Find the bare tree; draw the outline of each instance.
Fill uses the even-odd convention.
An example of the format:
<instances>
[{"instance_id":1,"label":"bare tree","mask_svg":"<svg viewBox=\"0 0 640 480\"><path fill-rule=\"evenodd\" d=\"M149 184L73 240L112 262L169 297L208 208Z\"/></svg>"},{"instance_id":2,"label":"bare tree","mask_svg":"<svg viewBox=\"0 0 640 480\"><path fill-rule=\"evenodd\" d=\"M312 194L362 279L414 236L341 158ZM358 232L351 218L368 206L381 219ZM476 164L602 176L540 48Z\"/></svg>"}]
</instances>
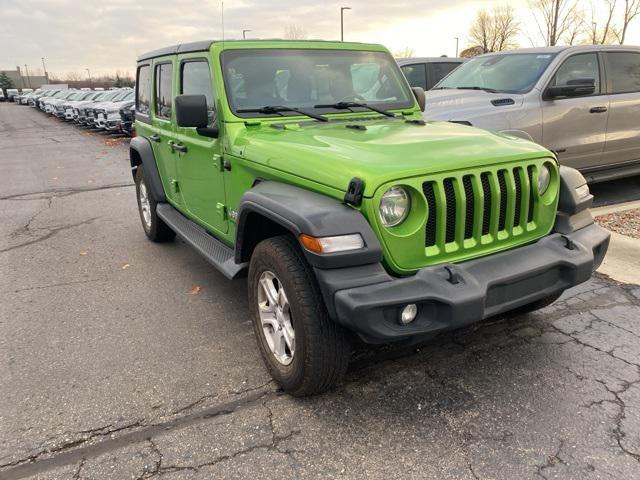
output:
<instances>
[{"instance_id":1,"label":"bare tree","mask_svg":"<svg viewBox=\"0 0 640 480\"><path fill-rule=\"evenodd\" d=\"M629 24L640 14L640 0L625 0L625 5L623 21L622 26L619 32L616 32L616 36L620 44L624 44L625 39Z\"/></svg>"},{"instance_id":2,"label":"bare tree","mask_svg":"<svg viewBox=\"0 0 640 480\"><path fill-rule=\"evenodd\" d=\"M575 41L577 27L575 23L581 23L584 21L579 4L578 0L529 0L530 7L533 11L538 28L540 34L548 46L555 46L567 35L573 36Z\"/></svg>"},{"instance_id":3,"label":"bare tree","mask_svg":"<svg viewBox=\"0 0 640 480\"><path fill-rule=\"evenodd\" d=\"M516 38L519 32L519 25L515 17L514 10L511 6L493 8L491 12L484 10L479 11L474 22L471 27L469 33L469 38L473 44L481 49L483 53L506 50L505 49L516 47Z\"/></svg>"},{"instance_id":4,"label":"bare tree","mask_svg":"<svg viewBox=\"0 0 640 480\"><path fill-rule=\"evenodd\" d=\"M407 46L402 49L394 52L393 51L393 56L396 58L410 58L414 56L415 52L414 48Z\"/></svg>"},{"instance_id":5,"label":"bare tree","mask_svg":"<svg viewBox=\"0 0 640 480\"><path fill-rule=\"evenodd\" d=\"M72 72L67 72L64 77L64 80L67 81L74 82L84 80L85 77L80 73L76 71L70 71Z\"/></svg>"},{"instance_id":6,"label":"bare tree","mask_svg":"<svg viewBox=\"0 0 640 480\"><path fill-rule=\"evenodd\" d=\"M284 38L290 40L303 40L307 38L307 33L305 29L300 25L294 24L290 24L285 27Z\"/></svg>"}]
</instances>

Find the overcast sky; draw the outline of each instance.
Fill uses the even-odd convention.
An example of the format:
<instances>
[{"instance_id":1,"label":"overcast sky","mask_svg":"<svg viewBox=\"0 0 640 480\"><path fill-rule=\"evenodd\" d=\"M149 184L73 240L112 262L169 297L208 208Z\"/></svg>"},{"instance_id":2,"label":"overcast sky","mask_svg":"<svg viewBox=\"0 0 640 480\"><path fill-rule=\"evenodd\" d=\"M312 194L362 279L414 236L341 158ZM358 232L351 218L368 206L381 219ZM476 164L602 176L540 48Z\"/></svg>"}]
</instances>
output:
<instances>
[{"instance_id":1,"label":"overcast sky","mask_svg":"<svg viewBox=\"0 0 640 480\"><path fill-rule=\"evenodd\" d=\"M133 72L137 54L171 44L204 39L218 39L222 37L220 0L0 0L0 70L28 64L30 71L42 70L41 57L45 57L47 69L56 76L63 76L68 72L86 73L86 67L95 75L117 71ZM524 31L520 39L521 46L528 47L537 36L537 29L526 0L352 0L334 1L310 0L226 0L224 4L225 38L241 38L243 29L250 29L249 38L281 38L288 23L302 26L309 38L340 39L340 6L351 6L352 10L345 12L345 40L382 43L395 52L410 46L418 56L455 55L455 37L460 37L460 50L468 45L466 35L478 9L510 4L516 9ZM640 18L630 27L627 44L640 44ZM584 7L590 12L591 0L584 0ZM593 0L597 6L604 0Z\"/></svg>"}]
</instances>

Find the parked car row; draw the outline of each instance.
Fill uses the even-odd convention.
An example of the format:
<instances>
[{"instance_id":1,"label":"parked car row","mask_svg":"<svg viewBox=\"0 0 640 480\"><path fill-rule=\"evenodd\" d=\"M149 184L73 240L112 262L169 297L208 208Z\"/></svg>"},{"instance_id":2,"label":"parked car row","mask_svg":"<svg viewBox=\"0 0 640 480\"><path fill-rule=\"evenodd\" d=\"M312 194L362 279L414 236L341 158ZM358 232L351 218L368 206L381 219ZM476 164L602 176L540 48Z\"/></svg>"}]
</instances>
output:
<instances>
[{"instance_id":1,"label":"parked car row","mask_svg":"<svg viewBox=\"0 0 640 480\"><path fill-rule=\"evenodd\" d=\"M16 103L33 107L51 115L82 126L99 129L111 132L118 132L133 136L134 126L134 90L130 88L123 88L114 90L66 89L35 90L17 97Z\"/></svg>"}]
</instances>

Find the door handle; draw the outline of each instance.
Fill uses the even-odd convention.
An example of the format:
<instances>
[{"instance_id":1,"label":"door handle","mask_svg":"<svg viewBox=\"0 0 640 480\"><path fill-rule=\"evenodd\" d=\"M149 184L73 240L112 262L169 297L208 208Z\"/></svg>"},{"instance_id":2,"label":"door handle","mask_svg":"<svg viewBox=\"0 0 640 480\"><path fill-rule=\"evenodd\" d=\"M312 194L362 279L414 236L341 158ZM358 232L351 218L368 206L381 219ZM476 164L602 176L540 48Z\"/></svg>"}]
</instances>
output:
<instances>
[{"instance_id":1,"label":"door handle","mask_svg":"<svg viewBox=\"0 0 640 480\"><path fill-rule=\"evenodd\" d=\"M161 137L159 135L155 134L149 137L150 140L157 143L161 141Z\"/></svg>"},{"instance_id":2,"label":"door handle","mask_svg":"<svg viewBox=\"0 0 640 480\"><path fill-rule=\"evenodd\" d=\"M592 107L590 110L590 113L603 113L607 112L608 108L605 106L600 106L596 107Z\"/></svg>"},{"instance_id":3,"label":"door handle","mask_svg":"<svg viewBox=\"0 0 640 480\"><path fill-rule=\"evenodd\" d=\"M186 145L179 143L175 143L171 142L170 144L170 148L175 151L177 151L183 153L187 152L187 150L188 150Z\"/></svg>"}]
</instances>

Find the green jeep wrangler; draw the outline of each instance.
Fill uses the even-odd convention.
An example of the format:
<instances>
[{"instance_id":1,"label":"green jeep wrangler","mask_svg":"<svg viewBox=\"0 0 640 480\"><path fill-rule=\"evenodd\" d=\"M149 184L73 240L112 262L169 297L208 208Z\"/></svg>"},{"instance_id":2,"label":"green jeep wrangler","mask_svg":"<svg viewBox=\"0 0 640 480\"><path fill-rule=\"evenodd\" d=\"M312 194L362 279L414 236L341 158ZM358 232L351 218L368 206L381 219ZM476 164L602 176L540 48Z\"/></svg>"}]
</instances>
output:
<instances>
[{"instance_id":1,"label":"green jeep wrangler","mask_svg":"<svg viewBox=\"0 0 640 480\"><path fill-rule=\"evenodd\" d=\"M158 243L179 236L230 279L247 275L249 303L258 345L267 367L276 382L292 395L307 395L327 390L341 378L347 368L353 335L369 343L424 339L501 313L538 309L554 301L564 290L589 279L608 249L609 234L594 223L588 209L593 199L583 177L574 169L559 167L553 153L529 141L450 122L423 122L424 91L410 88L389 52L380 45L314 41L207 41L167 47L140 56L137 65L136 136L131 142L130 155L142 225L148 238Z\"/></svg>"}]
</instances>

